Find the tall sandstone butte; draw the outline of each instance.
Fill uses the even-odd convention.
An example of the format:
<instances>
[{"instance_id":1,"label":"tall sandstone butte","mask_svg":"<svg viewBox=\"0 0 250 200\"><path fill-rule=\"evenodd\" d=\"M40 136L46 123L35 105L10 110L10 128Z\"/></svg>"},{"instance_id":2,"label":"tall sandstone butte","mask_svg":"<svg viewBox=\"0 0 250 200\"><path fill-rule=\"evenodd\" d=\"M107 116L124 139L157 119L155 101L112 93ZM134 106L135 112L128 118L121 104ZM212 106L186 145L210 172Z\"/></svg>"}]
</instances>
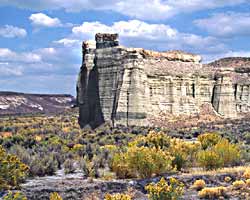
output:
<instances>
[{"instance_id":1,"label":"tall sandstone butte","mask_svg":"<svg viewBox=\"0 0 250 200\"><path fill-rule=\"evenodd\" d=\"M241 116L250 111L250 85L249 81L250 65L250 59L246 58L229 58L209 64L202 65L200 56L178 51L158 52L146 50L139 48L126 48L119 45L118 34L100 34L96 34L95 41L89 41L83 42L82 48L83 60L77 83L77 100L79 108L79 123L81 127L88 125L92 127L96 127L106 122L114 124L133 125L149 125L149 119L162 113L177 115L194 115L198 113L203 104L210 104L216 113L223 117L233 118Z\"/></svg>"}]
</instances>

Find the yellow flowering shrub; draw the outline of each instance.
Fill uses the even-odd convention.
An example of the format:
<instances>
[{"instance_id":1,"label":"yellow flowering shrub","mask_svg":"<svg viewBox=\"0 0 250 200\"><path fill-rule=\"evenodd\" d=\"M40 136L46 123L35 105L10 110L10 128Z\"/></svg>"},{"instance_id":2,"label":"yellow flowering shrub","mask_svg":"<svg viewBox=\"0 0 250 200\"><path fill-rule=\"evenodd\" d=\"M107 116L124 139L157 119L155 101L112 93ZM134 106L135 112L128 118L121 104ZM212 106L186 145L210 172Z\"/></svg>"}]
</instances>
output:
<instances>
[{"instance_id":1,"label":"yellow flowering shrub","mask_svg":"<svg viewBox=\"0 0 250 200\"><path fill-rule=\"evenodd\" d=\"M112 165L112 170L116 173L119 178L126 178L126 176L130 177L134 177L147 178L151 177L154 175L158 175L162 173L170 171L172 168L171 164L172 162L172 157L166 152L160 149L155 148L155 147L152 148L132 146L128 148L126 152L122 153L116 153L113 158Z\"/></svg>"},{"instance_id":2,"label":"yellow flowering shrub","mask_svg":"<svg viewBox=\"0 0 250 200\"><path fill-rule=\"evenodd\" d=\"M105 145L100 148L102 151L103 149L107 150L111 152L113 152L117 150L117 146L115 145Z\"/></svg>"},{"instance_id":3,"label":"yellow flowering shrub","mask_svg":"<svg viewBox=\"0 0 250 200\"><path fill-rule=\"evenodd\" d=\"M105 200L132 200L131 196L130 195L117 193L118 194L106 194L105 196Z\"/></svg>"},{"instance_id":4,"label":"yellow flowering shrub","mask_svg":"<svg viewBox=\"0 0 250 200\"><path fill-rule=\"evenodd\" d=\"M231 166L236 164L240 161L241 155L240 146L236 144L232 144L226 139L221 139L217 144L199 152L198 152L197 156L197 160L200 166L205 168L209 170L218 168L226 166Z\"/></svg>"},{"instance_id":5,"label":"yellow flowering shrub","mask_svg":"<svg viewBox=\"0 0 250 200\"><path fill-rule=\"evenodd\" d=\"M129 146L138 146L138 147L142 146L149 147L153 148L153 147L157 148L164 149L168 148L170 145L171 137L170 137L163 132L159 132L151 131L145 136L139 136L133 141L129 143Z\"/></svg>"},{"instance_id":6,"label":"yellow flowering shrub","mask_svg":"<svg viewBox=\"0 0 250 200\"><path fill-rule=\"evenodd\" d=\"M127 154L123 153L115 153L113 156L111 163L111 170L115 173L117 177L123 179L127 178L131 178L136 177L136 174L130 169L129 164L127 161Z\"/></svg>"},{"instance_id":7,"label":"yellow flowering shrub","mask_svg":"<svg viewBox=\"0 0 250 200\"><path fill-rule=\"evenodd\" d=\"M50 200L63 200L61 196L56 192L54 192L50 194Z\"/></svg>"},{"instance_id":8,"label":"yellow flowering shrub","mask_svg":"<svg viewBox=\"0 0 250 200\"><path fill-rule=\"evenodd\" d=\"M219 155L215 154L217 153L211 150L207 149L208 150L203 150L199 152L198 151L197 157L197 161L200 166L205 168L206 169L210 170L213 169L219 168L222 164L221 160L220 159Z\"/></svg>"},{"instance_id":9,"label":"yellow flowering shrub","mask_svg":"<svg viewBox=\"0 0 250 200\"><path fill-rule=\"evenodd\" d=\"M82 149L83 147L84 149L84 145L80 144L74 144L73 149L73 151L77 151Z\"/></svg>"},{"instance_id":10,"label":"yellow flowering shrub","mask_svg":"<svg viewBox=\"0 0 250 200\"><path fill-rule=\"evenodd\" d=\"M247 179L246 182L245 182L247 187L250 187L250 179Z\"/></svg>"},{"instance_id":11,"label":"yellow flowering shrub","mask_svg":"<svg viewBox=\"0 0 250 200\"><path fill-rule=\"evenodd\" d=\"M4 147L0 146L0 191L4 189L9 189L9 188L18 186L21 181L25 178L29 169L28 166L21 162L16 156L5 153L7 152L2 148Z\"/></svg>"},{"instance_id":12,"label":"yellow flowering shrub","mask_svg":"<svg viewBox=\"0 0 250 200\"><path fill-rule=\"evenodd\" d=\"M149 199L152 200L175 200L181 197L184 191L184 184L180 182L176 179L174 178L170 178L169 185L168 182L162 177L160 181L157 183L151 183L144 188L147 190Z\"/></svg>"},{"instance_id":13,"label":"yellow flowering shrub","mask_svg":"<svg viewBox=\"0 0 250 200\"><path fill-rule=\"evenodd\" d=\"M203 149L207 149L207 148L215 145L221 140L221 136L216 133L205 133L198 136L198 141L200 142Z\"/></svg>"},{"instance_id":14,"label":"yellow flowering shrub","mask_svg":"<svg viewBox=\"0 0 250 200\"><path fill-rule=\"evenodd\" d=\"M201 198L212 199L218 199L220 197L226 196L226 188L221 186L219 187L207 187L203 188L200 192L199 190L198 196Z\"/></svg>"},{"instance_id":15,"label":"yellow flowering shrub","mask_svg":"<svg viewBox=\"0 0 250 200\"><path fill-rule=\"evenodd\" d=\"M196 180L191 187L192 188L198 190L199 190L203 189L206 185L205 181L200 179L198 180Z\"/></svg>"},{"instance_id":16,"label":"yellow flowering shrub","mask_svg":"<svg viewBox=\"0 0 250 200\"><path fill-rule=\"evenodd\" d=\"M3 200L27 200L27 199L22 193L18 192L14 193L10 191L9 191L7 195L5 196L4 196Z\"/></svg>"},{"instance_id":17,"label":"yellow flowering shrub","mask_svg":"<svg viewBox=\"0 0 250 200\"><path fill-rule=\"evenodd\" d=\"M181 170L184 166L190 165L194 163L196 159L196 156L199 150L201 149L200 144L201 143L185 141L180 139L174 138L175 139L171 139L171 143L169 148L168 150L173 158L172 166L177 168L177 170Z\"/></svg>"},{"instance_id":18,"label":"yellow flowering shrub","mask_svg":"<svg viewBox=\"0 0 250 200\"><path fill-rule=\"evenodd\" d=\"M186 165L192 163L196 159L196 155L201 146L199 142L190 142L175 138L173 139L169 136L162 132L157 132L151 131L145 136L140 136L136 137L133 141L129 143L128 147L143 147L160 149L166 152L167 152L173 157L172 166L178 170L182 168Z\"/></svg>"},{"instance_id":19,"label":"yellow flowering shrub","mask_svg":"<svg viewBox=\"0 0 250 200\"><path fill-rule=\"evenodd\" d=\"M244 178L249 179L250 179L250 169L248 169L250 168L246 169L243 175Z\"/></svg>"},{"instance_id":20,"label":"yellow flowering shrub","mask_svg":"<svg viewBox=\"0 0 250 200\"><path fill-rule=\"evenodd\" d=\"M224 178L225 183L226 182L229 182L233 179L231 177L227 176Z\"/></svg>"},{"instance_id":21,"label":"yellow flowering shrub","mask_svg":"<svg viewBox=\"0 0 250 200\"><path fill-rule=\"evenodd\" d=\"M241 156L240 146L239 145L230 143L227 139L221 139L221 141L216 144L213 148L217 155L219 155L220 159L222 162L222 166L228 166L237 164L240 160Z\"/></svg>"},{"instance_id":22,"label":"yellow flowering shrub","mask_svg":"<svg viewBox=\"0 0 250 200\"><path fill-rule=\"evenodd\" d=\"M42 136L40 135L35 135L35 137L34 137L37 142L40 142L42 140Z\"/></svg>"},{"instance_id":23,"label":"yellow flowering shrub","mask_svg":"<svg viewBox=\"0 0 250 200\"><path fill-rule=\"evenodd\" d=\"M238 190L244 187L245 186L245 182L242 180L237 180L232 183L234 184L232 184L234 189L237 190Z\"/></svg>"}]
</instances>

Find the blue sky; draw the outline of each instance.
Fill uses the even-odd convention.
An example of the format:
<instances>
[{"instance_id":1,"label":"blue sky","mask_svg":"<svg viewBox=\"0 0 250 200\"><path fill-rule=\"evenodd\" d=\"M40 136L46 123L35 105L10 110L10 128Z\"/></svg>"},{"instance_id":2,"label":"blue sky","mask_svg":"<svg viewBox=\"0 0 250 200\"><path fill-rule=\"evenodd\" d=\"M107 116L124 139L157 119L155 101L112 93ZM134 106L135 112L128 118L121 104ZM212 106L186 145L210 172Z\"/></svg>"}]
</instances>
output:
<instances>
[{"instance_id":1,"label":"blue sky","mask_svg":"<svg viewBox=\"0 0 250 200\"><path fill-rule=\"evenodd\" d=\"M75 88L77 76L81 63L81 44L83 40L93 39L96 32L117 32L120 36L120 43L125 46L138 47L160 51L177 49L199 54L203 56L203 62L207 62L224 57L235 56L245 56L250 57L250 0L244 0L128 0L124 1L118 0L31 0L0 0L0 91L3 90L36 93L67 93L75 95Z\"/></svg>"}]
</instances>

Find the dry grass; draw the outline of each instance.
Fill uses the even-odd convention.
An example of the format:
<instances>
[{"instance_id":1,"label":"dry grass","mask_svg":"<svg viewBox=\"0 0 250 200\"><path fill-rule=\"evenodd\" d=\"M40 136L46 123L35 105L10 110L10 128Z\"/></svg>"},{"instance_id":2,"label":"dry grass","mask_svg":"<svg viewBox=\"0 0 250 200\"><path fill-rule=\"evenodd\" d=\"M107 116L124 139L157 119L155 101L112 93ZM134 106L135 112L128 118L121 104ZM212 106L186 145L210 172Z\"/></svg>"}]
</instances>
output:
<instances>
[{"instance_id":1,"label":"dry grass","mask_svg":"<svg viewBox=\"0 0 250 200\"><path fill-rule=\"evenodd\" d=\"M214 170L206 170L202 168L196 168L190 169L189 174L196 175L212 175L228 173L230 174L231 173L243 173L247 170L250 170L250 166L239 166L235 167L230 167L222 168Z\"/></svg>"}]
</instances>

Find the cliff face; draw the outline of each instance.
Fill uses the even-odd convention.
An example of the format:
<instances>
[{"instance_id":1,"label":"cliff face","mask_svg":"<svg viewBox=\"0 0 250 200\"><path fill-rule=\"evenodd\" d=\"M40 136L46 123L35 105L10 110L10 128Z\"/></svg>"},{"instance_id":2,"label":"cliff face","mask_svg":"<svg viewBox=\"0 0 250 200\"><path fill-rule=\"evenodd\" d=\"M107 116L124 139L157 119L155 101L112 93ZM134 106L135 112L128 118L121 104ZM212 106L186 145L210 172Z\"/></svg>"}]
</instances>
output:
<instances>
[{"instance_id":1,"label":"cliff face","mask_svg":"<svg viewBox=\"0 0 250 200\"><path fill-rule=\"evenodd\" d=\"M194 115L200 113L200 107L206 103L211 104L216 112L223 117L239 117L243 114L250 111L250 86L249 77L250 67L241 62L240 66L228 66L228 62L224 65L217 62L209 65L202 65L200 56L179 51L161 52L150 51L138 48L126 48L119 45L117 34L96 34L96 43L87 41L83 43L83 61L77 84L77 100L80 111L79 122L82 127L88 124L95 127L105 122L110 122L114 124L135 125L145 125L149 124L149 119L162 113L177 115Z\"/></svg>"}]
</instances>

